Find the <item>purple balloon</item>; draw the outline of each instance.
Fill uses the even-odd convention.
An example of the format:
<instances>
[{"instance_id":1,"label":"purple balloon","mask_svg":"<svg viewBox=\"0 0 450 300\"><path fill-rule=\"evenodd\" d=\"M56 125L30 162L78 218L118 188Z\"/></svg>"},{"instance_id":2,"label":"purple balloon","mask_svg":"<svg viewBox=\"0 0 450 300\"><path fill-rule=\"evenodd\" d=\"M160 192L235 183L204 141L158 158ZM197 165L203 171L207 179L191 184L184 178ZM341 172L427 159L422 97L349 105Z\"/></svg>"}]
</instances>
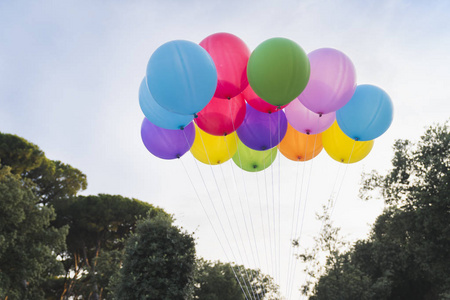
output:
<instances>
[{"instance_id":1,"label":"purple balloon","mask_svg":"<svg viewBox=\"0 0 450 300\"><path fill-rule=\"evenodd\" d=\"M290 125L299 132L306 134L317 134L322 132L329 128L332 125L336 118L336 112L331 112L327 114L320 115L306 108L298 99L294 99L285 109L286 118Z\"/></svg>"},{"instance_id":2,"label":"purple balloon","mask_svg":"<svg viewBox=\"0 0 450 300\"><path fill-rule=\"evenodd\" d=\"M159 127L144 118L141 127L141 138L146 148L154 155L163 159L172 159L179 158L187 152L191 147L195 138L195 128L192 122L187 125L183 130L172 130Z\"/></svg>"},{"instance_id":3,"label":"purple balloon","mask_svg":"<svg viewBox=\"0 0 450 300\"><path fill-rule=\"evenodd\" d=\"M271 113L267 113L261 112L255 109L248 104L245 118L242 124L236 131L240 140L248 147L255 150L264 151L277 146L284 137L287 130L287 122L285 114L282 110Z\"/></svg>"},{"instance_id":4,"label":"purple balloon","mask_svg":"<svg viewBox=\"0 0 450 300\"><path fill-rule=\"evenodd\" d=\"M353 64L349 58L343 53L337 50L329 48L320 48L308 54L311 68L310 78L305 90L297 97L307 109L319 114L326 114L337 110L342 107L350 100L354 93L356 88L356 72Z\"/></svg>"}]
</instances>

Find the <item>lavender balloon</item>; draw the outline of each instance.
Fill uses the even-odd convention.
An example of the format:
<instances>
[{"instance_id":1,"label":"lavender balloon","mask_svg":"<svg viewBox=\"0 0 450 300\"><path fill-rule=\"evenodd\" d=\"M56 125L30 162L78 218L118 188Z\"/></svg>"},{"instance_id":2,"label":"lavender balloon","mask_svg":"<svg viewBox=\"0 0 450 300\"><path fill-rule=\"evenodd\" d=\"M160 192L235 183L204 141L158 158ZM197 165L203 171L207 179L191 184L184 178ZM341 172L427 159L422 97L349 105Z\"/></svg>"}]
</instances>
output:
<instances>
[{"instance_id":1,"label":"lavender balloon","mask_svg":"<svg viewBox=\"0 0 450 300\"><path fill-rule=\"evenodd\" d=\"M287 122L285 114L281 110L270 114L261 112L247 104L246 110L247 109L245 118L241 126L237 130L238 137L246 146L252 149L262 151L270 149L278 145L285 135L287 130Z\"/></svg>"},{"instance_id":2,"label":"lavender balloon","mask_svg":"<svg viewBox=\"0 0 450 300\"><path fill-rule=\"evenodd\" d=\"M345 105L352 97L356 88L356 72L353 64L349 58L343 53L337 50L329 48L320 48L308 54L311 68L310 78L305 90L297 97L305 107L314 112L320 114L326 114L337 110Z\"/></svg>"},{"instance_id":3,"label":"lavender balloon","mask_svg":"<svg viewBox=\"0 0 450 300\"><path fill-rule=\"evenodd\" d=\"M174 130L166 129L156 126L145 118L144 119L141 126L141 138L146 148L154 155L163 159L172 159L179 158L187 152L191 147L195 138L195 128L192 122L187 125L183 130Z\"/></svg>"},{"instance_id":4,"label":"lavender balloon","mask_svg":"<svg viewBox=\"0 0 450 300\"><path fill-rule=\"evenodd\" d=\"M332 125L336 118L336 112L331 112L323 115L313 112L305 107L298 99L294 99L285 109L285 112L287 120L292 127L299 132L306 134L317 134L322 132L329 128Z\"/></svg>"}]
</instances>

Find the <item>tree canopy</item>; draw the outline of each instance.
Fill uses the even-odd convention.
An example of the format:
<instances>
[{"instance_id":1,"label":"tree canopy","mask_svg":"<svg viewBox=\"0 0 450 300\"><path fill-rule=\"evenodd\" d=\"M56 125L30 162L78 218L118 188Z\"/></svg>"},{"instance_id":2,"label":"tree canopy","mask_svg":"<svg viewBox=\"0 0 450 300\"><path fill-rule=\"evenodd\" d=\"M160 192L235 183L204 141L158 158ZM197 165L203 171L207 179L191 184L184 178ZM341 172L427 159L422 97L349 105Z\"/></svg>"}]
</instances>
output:
<instances>
[{"instance_id":1,"label":"tree canopy","mask_svg":"<svg viewBox=\"0 0 450 300\"><path fill-rule=\"evenodd\" d=\"M192 235L173 225L173 219L169 216L159 214L138 222L135 233L127 240L123 265L120 271L115 288L115 298L120 300L131 299L156 299L160 300L179 299L186 299L192 295L192 283L195 267L195 242Z\"/></svg>"},{"instance_id":2,"label":"tree canopy","mask_svg":"<svg viewBox=\"0 0 450 300\"><path fill-rule=\"evenodd\" d=\"M353 299L349 294L350 290L342 287L358 286L362 291L357 299L450 299L450 189L449 184L450 136L447 123L428 128L417 144L406 140L397 140L394 145L394 157L392 161L392 168L385 176L374 172L363 179L362 194L366 199L371 197L374 191L379 190L386 203L386 209L376 220L369 238L357 241L349 251L342 253L338 251L329 255L325 273L318 279L310 299L328 299L332 296L341 295L337 299Z\"/></svg>"}]
</instances>

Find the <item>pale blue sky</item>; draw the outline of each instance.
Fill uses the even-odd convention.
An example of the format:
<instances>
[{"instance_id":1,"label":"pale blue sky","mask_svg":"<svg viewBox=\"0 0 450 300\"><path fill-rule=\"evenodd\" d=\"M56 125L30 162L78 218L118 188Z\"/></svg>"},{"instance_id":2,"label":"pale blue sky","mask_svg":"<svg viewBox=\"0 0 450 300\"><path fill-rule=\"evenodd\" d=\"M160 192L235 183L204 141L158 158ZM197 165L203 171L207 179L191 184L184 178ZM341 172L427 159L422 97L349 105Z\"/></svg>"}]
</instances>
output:
<instances>
[{"instance_id":1,"label":"pale blue sky","mask_svg":"<svg viewBox=\"0 0 450 300\"><path fill-rule=\"evenodd\" d=\"M179 162L158 160L150 155L140 141L139 128L143 116L138 105L138 88L151 53L160 45L173 39L186 39L197 43L210 34L223 31L238 35L252 49L268 38L282 36L292 39L309 52L322 47L334 47L348 54L356 67L358 83L368 83L383 87L393 99L395 110L394 122L387 133L376 141L372 153L361 163L348 168L335 213L336 222L351 239L364 236L370 230L368 225L382 209L381 201L363 202L356 198L361 171L375 168L382 171L389 166L391 145L396 138L417 139L425 126L446 120L449 116L450 50L450 1L316 1L160 1L6 1L0 1L0 131L19 135L40 146L50 158L69 163L87 174L89 186L86 194L109 193L138 198L158 205L173 213L184 227L197 232L199 254L211 259L225 259ZM310 185L311 205L307 207L306 236L314 236L313 214L333 191L331 186L339 167L323 152L314 163ZM297 168L282 159L281 173L292 181ZM293 197L293 186L282 186L286 198ZM189 153L183 159L190 168L195 167ZM285 208L288 213L292 202L289 198ZM194 181L201 187L201 183L193 172ZM290 229L290 222L282 225ZM313 194L323 189L323 194ZM302 281L300 273L296 282Z\"/></svg>"}]
</instances>

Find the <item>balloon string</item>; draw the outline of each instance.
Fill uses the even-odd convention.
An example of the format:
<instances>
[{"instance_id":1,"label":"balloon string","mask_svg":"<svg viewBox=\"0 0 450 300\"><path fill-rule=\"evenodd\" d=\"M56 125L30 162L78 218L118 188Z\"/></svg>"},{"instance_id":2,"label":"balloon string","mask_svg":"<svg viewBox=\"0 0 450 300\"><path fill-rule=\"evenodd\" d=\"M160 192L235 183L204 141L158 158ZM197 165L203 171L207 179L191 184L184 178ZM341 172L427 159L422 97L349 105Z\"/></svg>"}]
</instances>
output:
<instances>
[{"instance_id":1,"label":"balloon string","mask_svg":"<svg viewBox=\"0 0 450 300\"><path fill-rule=\"evenodd\" d=\"M355 148L356 142L356 140L355 140L352 147L346 166L345 166L341 181L340 182L334 201L333 202L333 197L332 195L335 187L338 180L342 164L339 164L339 168L337 174L333 187L333 189L328 200L326 210L332 209L329 215L330 220L333 214L341 189L345 180L346 174ZM322 231L325 223L325 219L323 219L321 225L319 233ZM305 278L304 285L305 285L310 276L309 277L308 271L306 277ZM315 246L315 248L319 247L322 245L318 245L316 241ZM310 267L313 262L311 262L308 266L307 271L309 270Z\"/></svg>"},{"instance_id":2,"label":"balloon string","mask_svg":"<svg viewBox=\"0 0 450 300\"><path fill-rule=\"evenodd\" d=\"M265 196L266 200L267 223L269 236L270 256L271 262L271 273L274 274L274 270L273 253L272 238L272 234L270 218L270 214L269 193L267 181L266 165L266 161L264 161L264 183L266 188L266 190Z\"/></svg>"},{"instance_id":3,"label":"balloon string","mask_svg":"<svg viewBox=\"0 0 450 300\"><path fill-rule=\"evenodd\" d=\"M289 291L288 289L290 276L291 266L291 258L293 247L293 237L295 218L296 205L298 186L300 159L298 159L296 170L294 193L292 212L291 225L291 230L289 242L290 242L288 260L288 269L286 275L287 276L286 281L286 294L287 296Z\"/></svg>"},{"instance_id":4,"label":"balloon string","mask_svg":"<svg viewBox=\"0 0 450 300\"><path fill-rule=\"evenodd\" d=\"M236 177L234 172L233 163L231 166L233 178L238 196L239 202L240 205L243 218L248 239L248 240L250 244L251 252L250 250L253 260L253 262L256 266L256 263L253 249L250 240L250 235L248 229L247 222L245 217L244 210L241 197L240 196L238 189ZM225 142L227 150L229 156L231 156L231 153L229 147L228 142L225 137ZM246 253L244 244L242 236L240 231L238 231L240 236L241 242L244 249L245 254ZM234 209L234 207L232 204L232 210L237 224L237 215ZM247 262L249 263L250 261L247 255L246 256ZM252 281L254 281L253 273L251 273L252 275ZM256 294L258 298L259 298L259 294ZM231 197L230 199L230 204L231 202Z\"/></svg>"},{"instance_id":5,"label":"balloon string","mask_svg":"<svg viewBox=\"0 0 450 300\"><path fill-rule=\"evenodd\" d=\"M311 160L310 168L309 170L308 181L306 185L306 190L303 208L301 220L300 225L300 230L297 241L299 248L301 244L301 239L303 228L308 198L312 171L313 167L313 160ZM289 291L289 298L292 292L293 280L296 272L297 260L294 260L293 268L291 270L291 274L289 274L290 277L288 289ZM298 223L300 219L301 203L300 199L299 204L294 236L297 236L297 231L299 227ZM304 158L305 164L307 159L307 152L309 140L310 135L307 135L305 146L305 151ZM316 134L315 138L313 152L313 156L314 158L314 153L317 136ZM302 177L302 190L303 188L304 171L306 167L304 167ZM301 200L301 194L300 197Z\"/></svg>"},{"instance_id":6,"label":"balloon string","mask_svg":"<svg viewBox=\"0 0 450 300\"><path fill-rule=\"evenodd\" d=\"M278 156L278 258L279 272L278 277L281 285L281 170L281 156ZM278 141L277 145L279 145L281 141L280 122L280 118L281 112L279 111L277 112L278 120ZM277 109L281 109L279 105Z\"/></svg>"},{"instance_id":7,"label":"balloon string","mask_svg":"<svg viewBox=\"0 0 450 300\"><path fill-rule=\"evenodd\" d=\"M227 242L229 248L230 248L232 256L235 262L237 261L232 247L231 246L230 242L223 225L221 218L220 218L213 200L208 190L202 174L196 160L194 160L201 178L206 189L211 203L213 207L215 213L218 220L223 233ZM209 156L206 149L201 133L198 131L208 162L212 173L215 184L219 193L219 197L221 201L224 207L224 203L221 191L220 190L215 174L213 171ZM251 297L247 284L244 279L242 273L241 267L238 265L239 270L242 278L246 287L248 294L249 292L249 297ZM250 283L250 280L247 274L247 279L250 285L251 290L254 297L256 299L253 289ZM229 222L229 220L228 215L226 211L225 209L225 211ZM187 141L187 138L185 134L186 139Z\"/></svg>"},{"instance_id":8,"label":"balloon string","mask_svg":"<svg viewBox=\"0 0 450 300\"><path fill-rule=\"evenodd\" d=\"M219 164L222 176L224 179L228 197L233 214L236 226L238 226L236 214L232 202L228 187L227 182L225 179L225 175L223 171L222 164ZM234 239L237 246L238 251L241 261L244 261L241 250L237 241L235 233L231 222L228 216L227 210L224 205L223 208L227 216L228 222L233 234ZM245 257L245 260L247 264L248 265L250 261L248 258L247 251L245 251L245 248L241 232L240 230L237 230L239 234L240 240ZM251 282L254 282L255 280L253 273L250 270L251 278ZM251 253L253 257L253 262L254 260L254 255L252 250ZM247 274L247 278L248 276L247 269L244 269ZM226 143L227 143L226 138L225 136L224 138ZM258 298L259 300L259 294L256 294ZM227 144L227 148L228 150L228 146Z\"/></svg>"},{"instance_id":9,"label":"balloon string","mask_svg":"<svg viewBox=\"0 0 450 300\"><path fill-rule=\"evenodd\" d=\"M193 188L197 198L211 226L216 237L227 260L228 261L230 260L229 259L226 251L221 241L214 225L210 218L208 213L195 186L189 173L182 160L180 159L179 159L188 178ZM248 300L247 296L236 272L234 269L232 264L230 264L230 267L246 299ZM206 185L203 181L205 187L206 189Z\"/></svg>"},{"instance_id":10,"label":"balloon string","mask_svg":"<svg viewBox=\"0 0 450 300\"><path fill-rule=\"evenodd\" d=\"M275 268L274 279L275 277L277 282L279 279L277 275L278 275L278 271L277 252L277 244L276 227L276 223L275 202L275 193L274 180L273 161L272 150L271 153L271 161L272 163L270 167L271 171L272 189L272 209L273 229L274 245L274 249L273 253L275 261ZM269 149L272 149L272 133L271 114L268 115L269 121Z\"/></svg>"},{"instance_id":11,"label":"balloon string","mask_svg":"<svg viewBox=\"0 0 450 300\"><path fill-rule=\"evenodd\" d=\"M249 199L246 186L244 172L241 167L242 175L242 180L244 187L245 194L247 202L249 216L250 216L251 229L252 229L254 245L256 250L259 268L261 268L259 253L257 246L254 228L253 224L253 220L249 203ZM242 199L238 197L243 217L247 235L251 250L254 263L256 265L253 248L251 242L250 235L248 229L247 222L243 208ZM232 124L233 132L237 131L236 130L233 117L232 116L231 102L229 100L228 104L229 109L231 122ZM232 168L233 176L235 184L237 191L238 187L236 177L234 171L234 166L232 163ZM237 147L237 151L239 162L239 164L242 168L242 163L240 154L239 147ZM237 134L234 137L237 146L239 144ZM226 142L227 149L229 156L231 156L227 140ZM239 196L239 192L238 195Z\"/></svg>"}]
</instances>

